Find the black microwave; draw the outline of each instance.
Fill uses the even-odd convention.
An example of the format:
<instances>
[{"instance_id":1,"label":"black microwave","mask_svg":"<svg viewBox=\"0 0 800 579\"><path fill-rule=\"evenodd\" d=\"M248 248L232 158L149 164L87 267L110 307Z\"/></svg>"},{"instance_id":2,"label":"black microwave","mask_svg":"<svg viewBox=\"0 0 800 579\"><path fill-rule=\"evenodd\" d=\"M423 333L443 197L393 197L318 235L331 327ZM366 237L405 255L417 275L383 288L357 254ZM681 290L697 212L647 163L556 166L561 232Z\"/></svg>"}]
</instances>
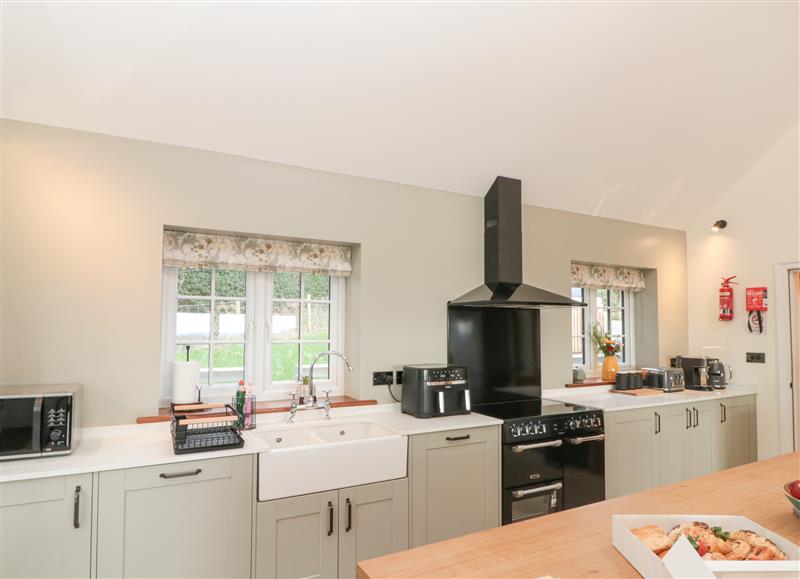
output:
<instances>
[{"instance_id":1,"label":"black microwave","mask_svg":"<svg viewBox=\"0 0 800 579\"><path fill-rule=\"evenodd\" d=\"M80 422L82 385L0 385L0 460L19 459L71 453L77 444L80 433Z\"/></svg>"}]
</instances>

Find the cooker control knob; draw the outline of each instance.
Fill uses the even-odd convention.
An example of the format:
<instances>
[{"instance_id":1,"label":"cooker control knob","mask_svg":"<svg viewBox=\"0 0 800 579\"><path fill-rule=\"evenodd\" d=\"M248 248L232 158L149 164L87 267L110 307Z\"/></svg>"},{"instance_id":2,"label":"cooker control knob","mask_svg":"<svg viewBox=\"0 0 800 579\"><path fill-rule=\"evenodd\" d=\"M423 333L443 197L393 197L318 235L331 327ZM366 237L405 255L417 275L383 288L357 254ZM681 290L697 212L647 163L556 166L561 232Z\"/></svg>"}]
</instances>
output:
<instances>
[{"instance_id":1,"label":"cooker control knob","mask_svg":"<svg viewBox=\"0 0 800 579\"><path fill-rule=\"evenodd\" d=\"M575 419L571 419L568 424L568 426L570 430L574 430L578 428L578 423Z\"/></svg>"},{"instance_id":2,"label":"cooker control knob","mask_svg":"<svg viewBox=\"0 0 800 579\"><path fill-rule=\"evenodd\" d=\"M510 433L512 437L519 437L522 433L521 427L516 425L510 427Z\"/></svg>"}]
</instances>

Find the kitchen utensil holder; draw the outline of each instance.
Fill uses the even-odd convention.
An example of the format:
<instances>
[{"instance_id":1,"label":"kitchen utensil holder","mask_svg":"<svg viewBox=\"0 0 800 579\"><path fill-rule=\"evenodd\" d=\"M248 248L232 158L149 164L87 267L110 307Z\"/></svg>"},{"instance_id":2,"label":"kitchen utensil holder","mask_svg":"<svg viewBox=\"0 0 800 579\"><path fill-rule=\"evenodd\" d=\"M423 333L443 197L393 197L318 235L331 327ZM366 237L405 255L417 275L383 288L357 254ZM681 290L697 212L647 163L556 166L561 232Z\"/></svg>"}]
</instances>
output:
<instances>
[{"instance_id":1,"label":"kitchen utensil holder","mask_svg":"<svg viewBox=\"0 0 800 579\"><path fill-rule=\"evenodd\" d=\"M210 410L214 412L207 415L189 415L180 410L180 404L172 408L171 431L173 442L173 447L175 454L183 454L237 448L241 448L244 444L238 424L243 418L231 405L209 404L207 405L191 405L195 411L197 406L205 406L204 410Z\"/></svg>"}]
</instances>

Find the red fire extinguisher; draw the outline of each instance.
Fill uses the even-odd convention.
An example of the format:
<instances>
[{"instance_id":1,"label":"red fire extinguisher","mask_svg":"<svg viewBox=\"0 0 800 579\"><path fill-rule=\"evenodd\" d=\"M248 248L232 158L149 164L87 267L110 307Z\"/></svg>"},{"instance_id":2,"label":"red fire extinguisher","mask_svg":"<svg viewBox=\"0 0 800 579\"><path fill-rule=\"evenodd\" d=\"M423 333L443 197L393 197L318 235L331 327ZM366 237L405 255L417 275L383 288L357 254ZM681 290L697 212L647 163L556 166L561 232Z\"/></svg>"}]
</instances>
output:
<instances>
[{"instance_id":1,"label":"red fire extinguisher","mask_svg":"<svg viewBox=\"0 0 800 579\"><path fill-rule=\"evenodd\" d=\"M719 290L719 321L731 321L733 318L734 298L733 289L730 284L735 284L738 282L731 282L738 276L733 276L726 278L722 278L723 281Z\"/></svg>"}]
</instances>

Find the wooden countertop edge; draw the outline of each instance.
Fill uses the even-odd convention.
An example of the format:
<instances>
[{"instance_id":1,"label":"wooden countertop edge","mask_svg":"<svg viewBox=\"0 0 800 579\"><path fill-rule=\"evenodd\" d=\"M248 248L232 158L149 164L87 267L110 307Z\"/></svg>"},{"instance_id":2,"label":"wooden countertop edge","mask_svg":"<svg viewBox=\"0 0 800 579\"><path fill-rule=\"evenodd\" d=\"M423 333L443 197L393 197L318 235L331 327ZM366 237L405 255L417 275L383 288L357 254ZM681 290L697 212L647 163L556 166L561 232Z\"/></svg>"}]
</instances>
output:
<instances>
[{"instance_id":1,"label":"wooden countertop edge","mask_svg":"<svg viewBox=\"0 0 800 579\"><path fill-rule=\"evenodd\" d=\"M265 401L256 403L256 414L261 414L287 412L290 410L290 401L286 400L280 400L278 401ZM377 405L378 401L373 399L361 400L345 396L336 396L331 398L331 408L353 407ZM136 424L143 424L164 422L168 422L171 418L169 408L163 407L159 409L159 414L155 416L143 416L136 419ZM202 416L212 416L216 413L203 413Z\"/></svg>"},{"instance_id":2,"label":"wooden countertop edge","mask_svg":"<svg viewBox=\"0 0 800 579\"><path fill-rule=\"evenodd\" d=\"M800 475L800 453L795 452L662 487L611 499L590 505L479 532L368 560L357 562L358 579L421 578L498 578L551 576L556 577L641 577L612 544L611 520L612 514L697 514L742 515L795 543L800 545L800 525L782 491L782 484Z\"/></svg>"}]
</instances>

